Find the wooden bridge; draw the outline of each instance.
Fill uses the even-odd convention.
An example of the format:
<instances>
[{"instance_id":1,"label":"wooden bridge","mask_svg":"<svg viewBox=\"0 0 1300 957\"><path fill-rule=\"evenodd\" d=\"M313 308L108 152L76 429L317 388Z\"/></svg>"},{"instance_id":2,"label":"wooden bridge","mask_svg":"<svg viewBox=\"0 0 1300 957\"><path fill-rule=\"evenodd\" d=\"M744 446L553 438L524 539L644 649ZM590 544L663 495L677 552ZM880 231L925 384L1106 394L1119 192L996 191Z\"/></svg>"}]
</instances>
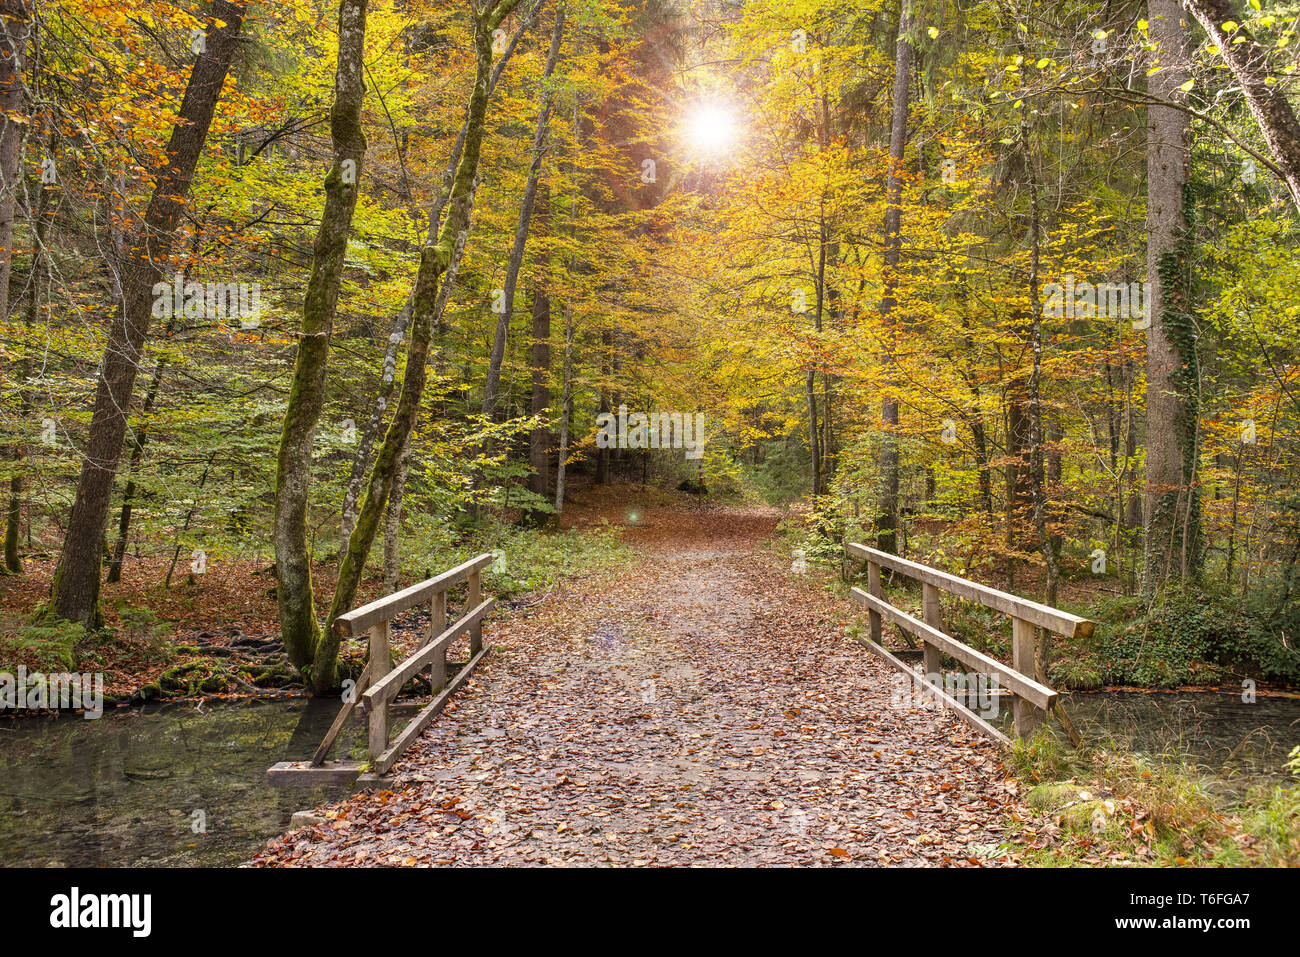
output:
<instances>
[{"instance_id":1,"label":"wooden bridge","mask_svg":"<svg viewBox=\"0 0 1300 957\"><path fill-rule=\"evenodd\" d=\"M482 620L494 605L494 599L482 600L481 571L495 560L493 555L487 552L441 574L337 617L334 627L342 638L369 634L369 661L310 762L280 762L267 771L272 784L298 784L307 785L373 783L379 780L441 710L490 650L482 644ZM429 630L413 652L396 666L391 665L390 622L396 615L427 602L430 606ZM433 696L390 744L390 710L400 689L422 671L426 673ZM368 726L368 762L345 760L326 761L326 756L360 700ZM446 624L448 591L463 582L467 583L463 614L450 626ZM446 653L459 636L469 635L469 660L449 666ZM456 672L448 681L448 669Z\"/></svg>"},{"instance_id":2,"label":"wooden bridge","mask_svg":"<svg viewBox=\"0 0 1300 957\"><path fill-rule=\"evenodd\" d=\"M482 643L482 622L495 600L481 596L481 572L495 557L485 553L443 573L340 616L334 624L341 637L369 635L369 662L310 762L280 762L267 771L274 784L377 784L489 653ZM858 543L846 545L859 573L864 563L868 574L868 589L851 588L851 596L868 609L870 637L862 643L918 685L924 693L989 737L1008 744L1009 737L936 683L945 654L996 680L1013 697L1013 734L1026 735L1057 705L1057 694L1037 671L1039 630L1082 639L1092 633L1094 622ZM1012 623L1012 661L1009 666L944 632L941 592L972 601L1010 616ZM396 666L391 661L390 624L394 616L426 602L431 608L429 629L414 651ZM368 725L368 761L327 760L327 754L359 702ZM399 689L422 672L426 674L433 695L390 743L390 718ZM918 619L885 600L881 570L922 583L922 619ZM919 672L882 646L882 626L886 618L906 637L921 641L923 667ZM447 593L465 582L464 613L450 627L447 623ZM449 665L446 652L459 637L469 636L469 658L464 662Z\"/></svg>"}]
</instances>

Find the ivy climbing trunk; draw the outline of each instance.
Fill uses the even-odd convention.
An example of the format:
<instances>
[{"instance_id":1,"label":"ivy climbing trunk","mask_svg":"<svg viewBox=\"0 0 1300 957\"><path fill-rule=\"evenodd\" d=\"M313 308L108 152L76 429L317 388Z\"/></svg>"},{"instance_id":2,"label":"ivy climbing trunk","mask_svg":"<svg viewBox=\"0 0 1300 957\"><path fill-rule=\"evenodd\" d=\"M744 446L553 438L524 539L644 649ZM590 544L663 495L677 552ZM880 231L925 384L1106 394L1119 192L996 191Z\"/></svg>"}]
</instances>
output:
<instances>
[{"instance_id":1,"label":"ivy climbing trunk","mask_svg":"<svg viewBox=\"0 0 1300 957\"><path fill-rule=\"evenodd\" d=\"M56 616L92 627L100 627L99 593L105 528L114 477L120 460L132 393L152 318L154 288L171 259L175 234L233 57L246 6L224 0L215 0L210 11L203 50L194 63L149 204L127 247L121 308L108 328L87 442L82 453L82 467L62 549L51 587L51 609Z\"/></svg>"},{"instance_id":2,"label":"ivy climbing trunk","mask_svg":"<svg viewBox=\"0 0 1300 957\"><path fill-rule=\"evenodd\" d=\"M1149 598L1170 575L1191 575L1199 565L1199 503L1195 485L1198 412L1196 401L1196 358L1190 282L1190 197L1188 183L1191 129L1189 115L1174 106L1149 105L1147 125L1148 184L1147 265L1150 290L1147 337L1147 433L1144 552L1142 594ZM1150 31L1160 69L1149 78L1150 93L1161 100L1183 103L1187 95L1181 88L1189 78L1187 32L1181 21L1181 9L1177 0L1148 0Z\"/></svg>"},{"instance_id":3,"label":"ivy climbing trunk","mask_svg":"<svg viewBox=\"0 0 1300 957\"><path fill-rule=\"evenodd\" d=\"M284 417L278 453L273 528L277 578L277 598L282 637L289 660L299 671L309 671L322 633L315 612L307 528L307 512L313 440L324 402L329 347L366 145L360 121L365 89L363 76L367 0L341 0L339 11L339 37L334 102L330 116L334 161L324 181L325 201L320 226L315 240L290 394Z\"/></svg>"},{"instance_id":4,"label":"ivy climbing trunk","mask_svg":"<svg viewBox=\"0 0 1300 957\"><path fill-rule=\"evenodd\" d=\"M311 684L319 692L334 687L339 639L332 626L337 616L351 607L397 471L398 465L419 411L427 375L427 365L442 280L457 250L467 241L491 84L493 33L518 4L519 0L500 0L482 13L473 12L476 71L467 117L464 147L450 193L447 212L436 243L423 248L412 295L412 330L401 394L392 420L376 456L359 513L341 563L325 631L318 642L312 666Z\"/></svg>"}]
</instances>

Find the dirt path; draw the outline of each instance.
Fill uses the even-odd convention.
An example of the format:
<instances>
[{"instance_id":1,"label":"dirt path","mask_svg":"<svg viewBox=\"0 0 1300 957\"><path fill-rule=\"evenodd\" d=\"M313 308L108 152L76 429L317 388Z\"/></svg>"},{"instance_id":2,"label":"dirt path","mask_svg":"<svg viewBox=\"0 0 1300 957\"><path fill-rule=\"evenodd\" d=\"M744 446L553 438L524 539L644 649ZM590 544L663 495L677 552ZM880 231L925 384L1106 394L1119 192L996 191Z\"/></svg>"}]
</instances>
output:
<instances>
[{"instance_id":1,"label":"dirt path","mask_svg":"<svg viewBox=\"0 0 1300 957\"><path fill-rule=\"evenodd\" d=\"M764 513L658 511L629 534L646 552L632 569L555 593L528 614L487 630L494 651L455 701L399 764L391 789L363 794L324 810L331 820L272 840L255 864L575 864L662 865L989 864L1012 793L995 748L946 713L891 708L893 673L842 632L855 609L810 587L759 547L776 520Z\"/></svg>"}]
</instances>

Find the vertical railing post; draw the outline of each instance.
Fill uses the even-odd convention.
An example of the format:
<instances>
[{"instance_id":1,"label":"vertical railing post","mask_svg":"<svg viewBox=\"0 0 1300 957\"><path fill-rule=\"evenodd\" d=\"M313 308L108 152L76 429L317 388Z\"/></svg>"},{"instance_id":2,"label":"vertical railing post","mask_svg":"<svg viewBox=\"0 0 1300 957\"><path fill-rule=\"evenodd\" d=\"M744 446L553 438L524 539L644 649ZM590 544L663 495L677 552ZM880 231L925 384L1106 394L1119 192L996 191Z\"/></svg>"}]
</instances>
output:
<instances>
[{"instance_id":1,"label":"vertical railing post","mask_svg":"<svg viewBox=\"0 0 1300 957\"><path fill-rule=\"evenodd\" d=\"M429 641L435 640L446 628L446 591L441 591L433 596L429 632ZM429 669L429 678L432 691L436 693L446 684L446 652L445 647L442 652L435 655Z\"/></svg>"},{"instance_id":2,"label":"vertical railing post","mask_svg":"<svg viewBox=\"0 0 1300 957\"><path fill-rule=\"evenodd\" d=\"M376 683L387 675L391 670L391 662L389 636L389 622L384 620L371 627L369 634L370 684ZM388 703L386 699L377 701L368 716L369 738L369 755L371 763L375 763L387 748L388 726Z\"/></svg>"},{"instance_id":3,"label":"vertical railing post","mask_svg":"<svg viewBox=\"0 0 1300 957\"><path fill-rule=\"evenodd\" d=\"M942 632L944 628L940 598L940 592L937 586L927 583L922 583L922 597L923 619L926 624ZM938 647L925 640L923 644L923 670L928 682L931 675L937 676L934 683L942 686L942 652Z\"/></svg>"},{"instance_id":4,"label":"vertical railing post","mask_svg":"<svg viewBox=\"0 0 1300 957\"><path fill-rule=\"evenodd\" d=\"M1012 645L1013 669L1023 675L1034 676L1037 636L1037 627L1030 622L1014 616L1012 620L1013 628ZM1013 728L1016 737L1028 736L1039 723L1038 709L1030 702L1016 695L1013 700Z\"/></svg>"},{"instance_id":5,"label":"vertical railing post","mask_svg":"<svg viewBox=\"0 0 1300 957\"><path fill-rule=\"evenodd\" d=\"M876 562L869 559L867 563L868 567L868 593L876 598L883 599L880 565ZM869 610L868 615L871 640L877 644L882 644L882 622L881 615L873 610Z\"/></svg>"},{"instance_id":6,"label":"vertical railing post","mask_svg":"<svg viewBox=\"0 0 1300 957\"><path fill-rule=\"evenodd\" d=\"M466 612L471 611L481 603L481 574L477 568L469 578ZM482 630L481 619L471 626L470 635L470 654L471 658L481 650L482 642Z\"/></svg>"}]
</instances>

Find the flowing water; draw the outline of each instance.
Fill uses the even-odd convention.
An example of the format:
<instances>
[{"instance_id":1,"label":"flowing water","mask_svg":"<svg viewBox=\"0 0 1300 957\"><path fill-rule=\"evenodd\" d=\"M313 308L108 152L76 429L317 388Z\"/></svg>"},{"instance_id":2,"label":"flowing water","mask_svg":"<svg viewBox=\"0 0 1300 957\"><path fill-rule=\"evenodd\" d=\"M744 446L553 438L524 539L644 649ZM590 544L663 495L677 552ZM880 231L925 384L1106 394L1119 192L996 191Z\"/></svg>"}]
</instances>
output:
<instances>
[{"instance_id":1,"label":"flowing water","mask_svg":"<svg viewBox=\"0 0 1300 957\"><path fill-rule=\"evenodd\" d=\"M308 759L338 711L337 699L281 698L204 704L201 710L191 701L112 711L94 722L75 716L0 720L0 866L236 865L257 852L269 838L285 830L293 812L346 796L348 789L276 788L266 783L265 772L275 761ZM1157 693L1105 692L1070 695L1066 706L1086 737L1112 736L1139 750L1189 757L1224 780L1239 784L1282 778L1284 757L1300 742L1300 698L1260 697L1253 704L1242 703L1240 693L1198 692ZM344 731L331 756L364 758L363 726L354 720Z\"/></svg>"}]
</instances>

